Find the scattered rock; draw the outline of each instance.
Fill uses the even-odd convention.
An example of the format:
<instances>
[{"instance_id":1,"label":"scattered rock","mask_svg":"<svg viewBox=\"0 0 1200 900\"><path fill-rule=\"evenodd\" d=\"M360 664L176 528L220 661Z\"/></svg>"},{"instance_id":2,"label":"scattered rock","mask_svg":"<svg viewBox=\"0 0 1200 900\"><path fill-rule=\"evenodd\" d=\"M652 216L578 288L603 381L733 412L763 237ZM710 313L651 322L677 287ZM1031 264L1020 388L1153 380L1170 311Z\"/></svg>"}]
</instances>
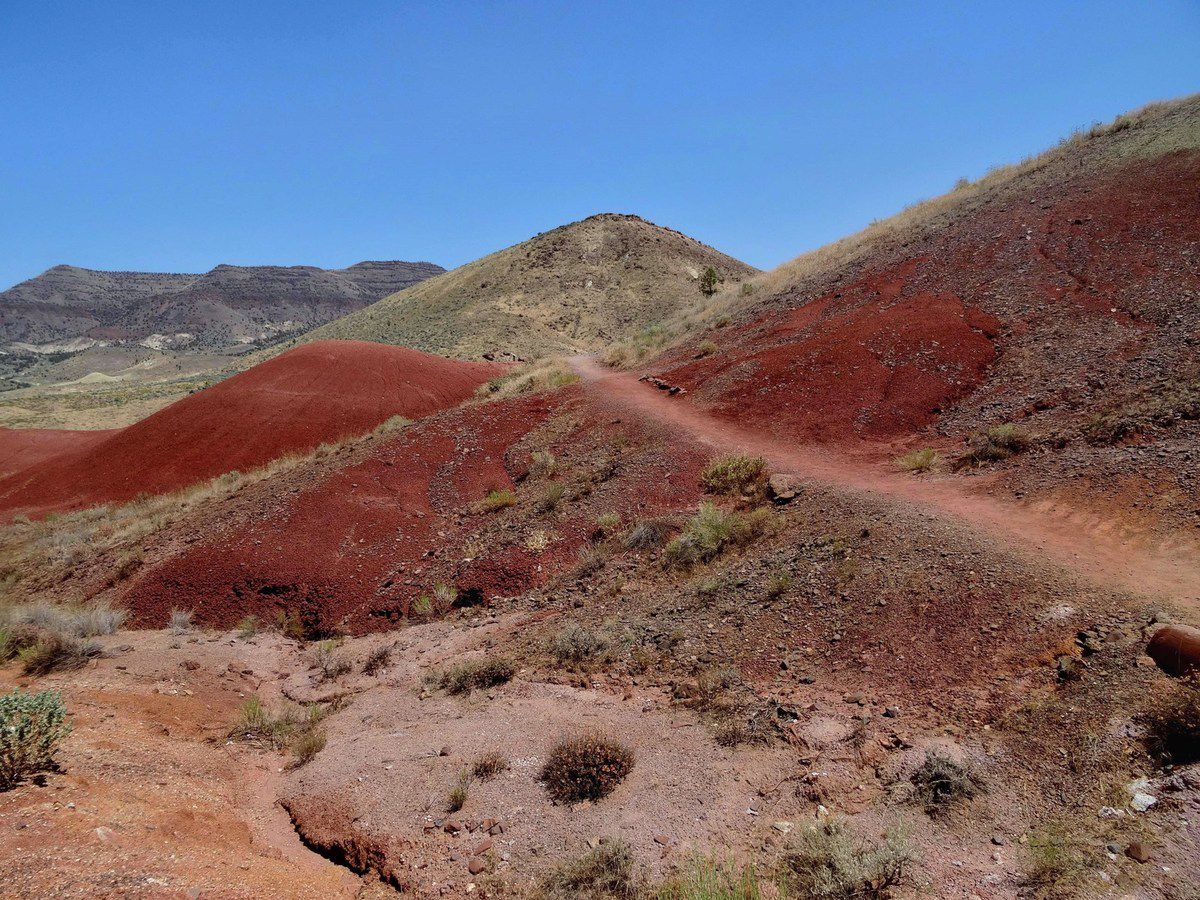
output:
<instances>
[{"instance_id":1,"label":"scattered rock","mask_svg":"<svg viewBox=\"0 0 1200 900\"><path fill-rule=\"evenodd\" d=\"M797 476L780 473L775 473L768 478L768 491L773 501L777 503L786 503L798 496L801 486L801 481Z\"/></svg>"},{"instance_id":2,"label":"scattered rock","mask_svg":"<svg viewBox=\"0 0 1200 900\"><path fill-rule=\"evenodd\" d=\"M1151 855L1147 847L1140 842L1133 842L1126 847L1125 852L1126 856L1140 863L1146 863L1151 859Z\"/></svg>"},{"instance_id":3,"label":"scattered rock","mask_svg":"<svg viewBox=\"0 0 1200 900\"><path fill-rule=\"evenodd\" d=\"M468 864L468 871L473 875L481 874L486 868L486 860L476 857L470 860Z\"/></svg>"}]
</instances>

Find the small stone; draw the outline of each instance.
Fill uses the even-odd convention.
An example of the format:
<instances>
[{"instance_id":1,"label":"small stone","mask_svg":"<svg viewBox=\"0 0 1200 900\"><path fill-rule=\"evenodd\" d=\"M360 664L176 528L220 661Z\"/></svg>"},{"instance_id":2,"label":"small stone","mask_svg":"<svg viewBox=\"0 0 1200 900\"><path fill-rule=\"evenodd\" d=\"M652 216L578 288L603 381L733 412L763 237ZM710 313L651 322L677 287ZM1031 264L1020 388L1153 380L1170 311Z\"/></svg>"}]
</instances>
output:
<instances>
[{"instance_id":1,"label":"small stone","mask_svg":"<svg viewBox=\"0 0 1200 900\"><path fill-rule=\"evenodd\" d=\"M885 709L883 714L885 717L892 718L897 718L900 716L901 712L900 708L895 706L890 706Z\"/></svg>"},{"instance_id":2,"label":"small stone","mask_svg":"<svg viewBox=\"0 0 1200 900\"><path fill-rule=\"evenodd\" d=\"M1151 859L1151 855L1148 849L1140 842L1133 842L1126 847L1125 852L1126 856L1140 863L1146 863Z\"/></svg>"},{"instance_id":3,"label":"small stone","mask_svg":"<svg viewBox=\"0 0 1200 900\"><path fill-rule=\"evenodd\" d=\"M668 846L671 842L669 837L665 835L660 834L655 836L653 840L656 843L663 846Z\"/></svg>"},{"instance_id":4,"label":"small stone","mask_svg":"<svg viewBox=\"0 0 1200 900\"><path fill-rule=\"evenodd\" d=\"M486 861L478 856L470 860L468 864L468 871L473 875L481 874L486 868Z\"/></svg>"},{"instance_id":5,"label":"small stone","mask_svg":"<svg viewBox=\"0 0 1200 900\"><path fill-rule=\"evenodd\" d=\"M773 823L772 828L785 835L791 832L795 825L789 821L781 820Z\"/></svg>"},{"instance_id":6,"label":"small stone","mask_svg":"<svg viewBox=\"0 0 1200 900\"><path fill-rule=\"evenodd\" d=\"M480 843L472 850L472 854L476 856L481 856L493 847L493 841L489 838Z\"/></svg>"},{"instance_id":7,"label":"small stone","mask_svg":"<svg viewBox=\"0 0 1200 900\"><path fill-rule=\"evenodd\" d=\"M438 755L442 757L446 757L450 755L452 751L450 746L443 746L439 751Z\"/></svg>"},{"instance_id":8,"label":"small stone","mask_svg":"<svg viewBox=\"0 0 1200 900\"><path fill-rule=\"evenodd\" d=\"M105 843L111 843L115 838L115 833L111 828L104 826L100 826L95 829L95 834L99 840Z\"/></svg>"},{"instance_id":9,"label":"small stone","mask_svg":"<svg viewBox=\"0 0 1200 900\"><path fill-rule=\"evenodd\" d=\"M1157 798L1144 792L1136 792L1133 796L1129 804L1130 808L1137 812L1144 812L1157 803Z\"/></svg>"},{"instance_id":10,"label":"small stone","mask_svg":"<svg viewBox=\"0 0 1200 900\"><path fill-rule=\"evenodd\" d=\"M991 839L991 843L996 846L1004 846L1006 842L1003 836L999 835L994 835Z\"/></svg>"},{"instance_id":11,"label":"small stone","mask_svg":"<svg viewBox=\"0 0 1200 900\"><path fill-rule=\"evenodd\" d=\"M446 822L443 827L443 830L447 833L456 834L462 831L462 827L458 823L451 820Z\"/></svg>"}]
</instances>

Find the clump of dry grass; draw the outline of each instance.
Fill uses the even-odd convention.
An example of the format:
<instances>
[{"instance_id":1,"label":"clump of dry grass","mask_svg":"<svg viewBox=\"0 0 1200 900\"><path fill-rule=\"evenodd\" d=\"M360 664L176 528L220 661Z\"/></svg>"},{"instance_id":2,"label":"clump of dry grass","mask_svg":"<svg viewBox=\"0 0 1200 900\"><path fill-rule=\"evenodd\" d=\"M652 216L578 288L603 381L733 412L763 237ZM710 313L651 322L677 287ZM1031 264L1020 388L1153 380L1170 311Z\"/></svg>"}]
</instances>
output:
<instances>
[{"instance_id":1,"label":"clump of dry grass","mask_svg":"<svg viewBox=\"0 0 1200 900\"><path fill-rule=\"evenodd\" d=\"M959 469L971 467L982 463L1002 461L1027 450L1033 445L1032 439L1025 430L1011 424L1003 424L976 433L968 439L967 450L955 461L955 467Z\"/></svg>"},{"instance_id":2,"label":"clump of dry grass","mask_svg":"<svg viewBox=\"0 0 1200 900\"><path fill-rule=\"evenodd\" d=\"M727 455L711 461L701 473L701 484L707 493L726 495L737 494L750 495L762 493L767 479L767 468L765 460L759 457L751 457L743 455Z\"/></svg>"},{"instance_id":3,"label":"clump of dry grass","mask_svg":"<svg viewBox=\"0 0 1200 900\"><path fill-rule=\"evenodd\" d=\"M41 677L56 671L65 671L79 668L86 664L88 660L100 655L101 649L96 643L81 640L54 632L44 632L34 644L22 648L17 655L22 665L23 675L34 677Z\"/></svg>"},{"instance_id":4,"label":"clump of dry grass","mask_svg":"<svg viewBox=\"0 0 1200 900\"><path fill-rule=\"evenodd\" d=\"M486 400L501 399L531 393L557 389L579 381L579 376L571 371L565 360L559 357L548 357L534 362L520 364L502 375L492 379L480 386L476 391L476 397Z\"/></svg>"},{"instance_id":5,"label":"clump of dry grass","mask_svg":"<svg viewBox=\"0 0 1200 900\"><path fill-rule=\"evenodd\" d=\"M516 673L516 665L509 659L500 655L461 663L443 672L431 674L428 679L431 684L441 688L452 694L466 694L474 690L494 687L508 682Z\"/></svg>"},{"instance_id":6,"label":"clump of dry grass","mask_svg":"<svg viewBox=\"0 0 1200 900\"><path fill-rule=\"evenodd\" d=\"M447 803L447 811L451 813L457 812L462 809L469 797L469 792L471 781L471 774L465 771L460 773L457 782L450 792Z\"/></svg>"},{"instance_id":7,"label":"clump of dry grass","mask_svg":"<svg viewBox=\"0 0 1200 900\"><path fill-rule=\"evenodd\" d=\"M643 893L634 858L628 844L620 841L607 840L579 857L559 863L542 881L536 896L541 900L638 900Z\"/></svg>"},{"instance_id":8,"label":"clump of dry grass","mask_svg":"<svg viewBox=\"0 0 1200 900\"><path fill-rule=\"evenodd\" d=\"M594 734L563 741L549 751L539 778L554 801L561 803L573 803L585 800L596 801L610 794L632 769L634 764L634 752L623 745L599 735Z\"/></svg>"},{"instance_id":9,"label":"clump of dry grass","mask_svg":"<svg viewBox=\"0 0 1200 900\"><path fill-rule=\"evenodd\" d=\"M188 633L192 628L194 612L190 610L174 609L170 612L168 627L171 633L175 635L182 635Z\"/></svg>"},{"instance_id":10,"label":"clump of dry grass","mask_svg":"<svg viewBox=\"0 0 1200 900\"><path fill-rule=\"evenodd\" d=\"M485 754L477 759L472 768L472 775L481 780L489 780L509 769L509 762L501 753L493 751Z\"/></svg>"},{"instance_id":11,"label":"clump of dry grass","mask_svg":"<svg viewBox=\"0 0 1200 900\"><path fill-rule=\"evenodd\" d=\"M930 447L921 449L915 449L897 457L894 462L900 470L917 474L927 473L935 470L940 462L940 455Z\"/></svg>"},{"instance_id":12,"label":"clump of dry grass","mask_svg":"<svg viewBox=\"0 0 1200 900\"><path fill-rule=\"evenodd\" d=\"M238 718L229 733L229 738L245 741L277 750L292 749L296 757L297 765L307 762L323 748L325 741L323 732L318 732L318 727L325 716L325 711L317 704L309 704L306 708L288 704L275 711L269 710L259 697L253 695L240 706Z\"/></svg>"},{"instance_id":13,"label":"clump of dry grass","mask_svg":"<svg viewBox=\"0 0 1200 900\"><path fill-rule=\"evenodd\" d=\"M474 504L473 511L480 513L493 513L516 505L518 501L515 493L509 489L495 489L488 492L484 498Z\"/></svg>"}]
</instances>

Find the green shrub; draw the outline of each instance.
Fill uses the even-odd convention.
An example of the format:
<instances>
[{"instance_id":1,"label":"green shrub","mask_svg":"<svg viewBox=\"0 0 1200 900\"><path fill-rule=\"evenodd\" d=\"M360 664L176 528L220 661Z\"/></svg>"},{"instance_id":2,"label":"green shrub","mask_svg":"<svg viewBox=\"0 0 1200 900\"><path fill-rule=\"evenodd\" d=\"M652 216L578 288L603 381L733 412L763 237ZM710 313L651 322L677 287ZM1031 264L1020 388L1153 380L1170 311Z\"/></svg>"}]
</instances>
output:
<instances>
[{"instance_id":1,"label":"green shrub","mask_svg":"<svg viewBox=\"0 0 1200 900\"><path fill-rule=\"evenodd\" d=\"M748 545L761 536L770 521L770 511L765 509L754 510L745 515L723 510L710 502L701 504L697 513L687 523L682 534L667 545L663 555L666 563L669 567L688 568L698 563L710 561L729 548Z\"/></svg>"},{"instance_id":2,"label":"green shrub","mask_svg":"<svg viewBox=\"0 0 1200 900\"><path fill-rule=\"evenodd\" d=\"M910 472L915 474L926 473L934 470L940 462L940 455L931 448L913 450L895 458L894 463L903 471Z\"/></svg>"},{"instance_id":3,"label":"green shrub","mask_svg":"<svg viewBox=\"0 0 1200 900\"><path fill-rule=\"evenodd\" d=\"M739 455L727 455L710 462L701 474L701 483L706 492L723 495L734 494L752 494L761 492L768 476L766 464L762 458Z\"/></svg>"},{"instance_id":4,"label":"green shrub","mask_svg":"<svg viewBox=\"0 0 1200 900\"><path fill-rule=\"evenodd\" d=\"M561 803L572 803L584 800L599 800L611 793L633 768L634 753L624 746L598 735L587 735L560 743L550 751L540 777L552 799Z\"/></svg>"},{"instance_id":5,"label":"green shrub","mask_svg":"<svg viewBox=\"0 0 1200 900\"><path fill-rule=\"evenodd\" d=\"M53 755L58 745L71 730L60 693L53 691L27 693L17 690L11 693L0 696L0 790L7 790L23 779L49 769L53 766Z\"/></svg>"},{"instance_id":6,"label":"green shrub","mask_svg":"<svg viewBox=\"0 0 1200 900\"><path fill-rule=\"evenodd\" d=\"M929 750L923 763L911 777L916 797L931 814L956 801L970 799L976 796L984 784L971 765L959 762L936 750Z\"/></svg>"},{"instance_id":7,"label":"green shrub","mask_svg":"<svg viewBox=\"0 0 1200 900\"><path fill-rule=\"evenodd\" d=\"M477 689L484 689L504 684L515 675L516 667L512 661L503 657L489 657L479 660L470 660L453 667L437 677L437 684L451 694L465 694Z\"/></svg>"},{"instance_id":8,"label":"green shrub","mask_svg":"<svg viewBox=\"0 0 1200 900\"><path fill-rule=\"evenodd\" d=\"M238 719L228 737L268 746L276 750L294 746L301 741L306 741L308 745L305 751L315 755L323 746L323 738L310 737L324 717L324 711L318 704L310 704L306 707L286 706L274 713L267 709L259 697L253 695L240 706ZM322 745L313 749L318 742Z\"/></svg>"},{"instance_id":9,"label":"green shrub","mask_svg":"<svg viewBox=\"0 0 1200 900\"><path fill-rule=\"evenodd\" d=\"M1028 837L1025 853L1026 884L1038 890L1037 896L1062 897L1073 895L1073 885L1086 870L1085 852L1080 842L1071 836L1069 829L1055 825L1031 832Z\"/></svg>"},{"instance_id":10,"label":"green shrub","mask_svg":"<svg viewBox=\"0 0 1200 900\"><path fill-rule=\"evenodd\" d=\"M634 858L627 843L609 840L579 857L559 864L540 884L540 895L547 900L639 900L641 891Z\"/></svg>"},{"instance_id":11,"label":"green shrub","mask_svg":"<svg viewBox=\"0 0 1200 900\"><path fill-rule=\"evenodd\" d=\"M892 888L901 882L905 869L915 858L905 835L898 831L890 831L880 844L870 844L853 836L843 820L834 819L824 824L804 827L797 832L782 857L787 883L799 896L813 900L859 900L863 898L887 898Z\"/></svg>"},{"instance_id":12,"label":"green shrub","mask_svg":"<svg viewBox=\"0 0 1200 900\"><path fill-rule=\"evenodd\" d=\"M786 593L791 587L793 583L793 577L791 573L786 571L780 571L775 573L768 579L765 592L767 599L773 600L777 599Z\"/></svg>"},{"instance_id":13,"label":"green shrub","mask_svg":"<svg viewBox=\"0 0 1200 900\"><path fill-rule=\"evenodd\" d=\"M718 351L717 345L712 340L704 340L698 344L696 356L701 358L709 356Z\"/></svg>"},{"instance_id":14,"label":"green shrub","mask_svg":"<svg viewBox=\"0 0 1200 900\"><path fill-rule=\"evenodd\" d=\"M517 498L514 492L508 489L497 489L489 492L475 507L479 512L492 513L517 505Z\"/></svg>"}]
</instances>

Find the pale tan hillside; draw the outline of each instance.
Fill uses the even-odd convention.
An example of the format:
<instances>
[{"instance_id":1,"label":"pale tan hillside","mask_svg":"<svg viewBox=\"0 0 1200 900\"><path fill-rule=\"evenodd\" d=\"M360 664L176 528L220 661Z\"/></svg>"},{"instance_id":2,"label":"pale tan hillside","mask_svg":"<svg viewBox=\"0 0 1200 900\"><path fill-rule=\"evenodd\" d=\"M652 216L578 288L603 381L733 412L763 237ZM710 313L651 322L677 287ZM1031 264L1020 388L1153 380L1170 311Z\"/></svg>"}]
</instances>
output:
<instances>
[{"instance_id":1,"label":"pale tan hillside","mask_svg":"<svg viewBox=\"0 0 1200 900\"><path fill-rule=\"evenodd\" d=\"M548 353L593 350L637 333L702 298L698 282L707 267L713 266L727 287L755 273L754 269L693 239L631 215L601 214L542 234L404 290L311 332L303 340L346 338L386 342L457 357L528 358Z\"/></svg>"}]
</instances>

